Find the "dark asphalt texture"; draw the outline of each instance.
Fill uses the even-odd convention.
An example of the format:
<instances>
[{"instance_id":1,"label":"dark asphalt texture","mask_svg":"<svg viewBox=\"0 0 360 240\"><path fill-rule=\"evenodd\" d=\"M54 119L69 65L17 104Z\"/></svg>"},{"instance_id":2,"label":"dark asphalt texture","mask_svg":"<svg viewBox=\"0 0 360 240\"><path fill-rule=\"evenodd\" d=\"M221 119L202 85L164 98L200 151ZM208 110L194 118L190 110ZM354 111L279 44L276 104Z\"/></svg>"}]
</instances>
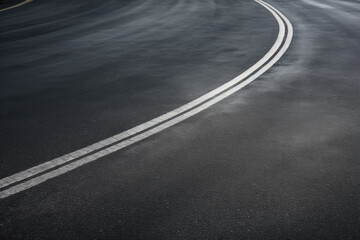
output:
<instances>
[{"instance_id":1,"label":"dark asphalt texture","mask_svg":"<svg viewBox=\"0 0 360 240\"><path fill-rule=\"evenodd\" d=\"M11 7L24 1L25 0L0 0L0 10L3 9L10 7Z\"/></svg>"},{"instance_id":2,"label":"dark asphalt texture","mask_svg":"<svg viewBox=\"0 0 360 240\"><path fill-rule=\"evenodd\" d=\"M295 35L290 49L276 65L250 85L209 109L155 136L40 185L0 201L0 239L360 239L360 1L351 0L271 0L267 1L283 12L293 24ZM267 10L253 1L213 0L146 0L121 1L111 0L36 0L19 8L0 13L0 179L106 138L158 116L186 103L226 82L250 67L270 49L278 33L277 22Z\"/></svg>"}]
</instances>

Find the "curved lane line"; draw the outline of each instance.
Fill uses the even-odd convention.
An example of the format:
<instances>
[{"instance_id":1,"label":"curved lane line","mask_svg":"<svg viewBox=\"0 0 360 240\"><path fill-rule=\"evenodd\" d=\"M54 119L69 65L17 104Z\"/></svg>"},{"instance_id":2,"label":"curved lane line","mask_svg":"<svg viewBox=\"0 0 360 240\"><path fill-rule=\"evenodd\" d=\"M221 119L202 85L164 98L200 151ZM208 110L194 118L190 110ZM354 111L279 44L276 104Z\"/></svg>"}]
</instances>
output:
<instances>
[{"instance_id":1,"label":"curved lane line","mask_svg":"<svg viewBox=\"0 0 360 240\"><path fill-rule=\"evenodd\" d=\"M125 139L155 126L189 110L194 107L208 100L227 89L237 84L257 70L270 59L273 57L276 52L281 46L281 44L285 37L285 28L284 24L278 15L276 15L271 9L269 10L276 19L279 25L279 32L276 40L274 44L267 54L251 67L237 77L204 95L176 109L161 116L139 125L126 131L76 151L70 153L28 169L4 178L0 180L0 189L38 174L56 167L103 148Z\"/></svg>"},{"instance_id":2,"label":"curved lane line","mask_svg":"<svg viewBox=\"0 0 360 240\"><path fill-rule=\"evenodd\" d=\"M0 12L9 10L15 8L19 7L25 4L32 2L34 0L26 0L22 2L12 6L2 9L0 9Z\"/></svg>"},{"instance_id":3,"label":"curved lane line","mask_svg":"<svg viewBox=\"0 0 360 240\"><path fill-rule=\"evenodd\" d=\"M82 156L86 154L120 141L126 138L149 128L153 128L112 146L79 159L59 168L18 184L0 192L0 198L4 198L32 187L84 165L135 143L164 130L206 109L241 89L256 79L277 62L286 51L290 45L293 35L293 29L291 24L288 19L277 10L264 2L260 0L254 0L270 11L277 21L279 25L279 33L276 42L267 54L253 66L239 76L216 89L185 105L168 113L136 127L82 149L24 171L5 178L0 180L0 187L4 187L26 179L30 177ZM285 24L281 18L282 17L286 24L288 32L285 40ZM244 81L243 80L255 72L256 73ZM285 44L282 45L283 39ZM260 69L263 64L265 65Z\"/></svg>"}]
</instances>

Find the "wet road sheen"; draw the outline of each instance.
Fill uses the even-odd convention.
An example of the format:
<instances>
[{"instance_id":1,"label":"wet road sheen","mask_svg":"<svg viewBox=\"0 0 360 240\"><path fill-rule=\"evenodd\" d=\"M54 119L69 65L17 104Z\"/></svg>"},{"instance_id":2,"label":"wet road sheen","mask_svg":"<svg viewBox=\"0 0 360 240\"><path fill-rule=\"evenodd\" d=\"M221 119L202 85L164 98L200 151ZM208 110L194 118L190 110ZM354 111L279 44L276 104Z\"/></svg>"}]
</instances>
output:
<instances>
[{"instance_id":1,"label":"wet road sheen","mask_svg":"<svg viewBox=\"0 0 360 240\"><path fill-rule=\"evenodd\" d=\"M0 201L0 237L4 239L319 239L356 239L360 237L359 149L360 141L360 56L360 1L270 0L270 4L282 11L294 25L294 40L286 55L267 73L247 87L213 107L184 122L148 139L46 183ZM277 23L268 11L253 1L218 1L164 0L102 1L36 0L17 9L0 13L0 178L4 177L88 145L151 119L193 100L238 75L257 61L270 49L278 33Z\"/></svg>"}]
</instances>

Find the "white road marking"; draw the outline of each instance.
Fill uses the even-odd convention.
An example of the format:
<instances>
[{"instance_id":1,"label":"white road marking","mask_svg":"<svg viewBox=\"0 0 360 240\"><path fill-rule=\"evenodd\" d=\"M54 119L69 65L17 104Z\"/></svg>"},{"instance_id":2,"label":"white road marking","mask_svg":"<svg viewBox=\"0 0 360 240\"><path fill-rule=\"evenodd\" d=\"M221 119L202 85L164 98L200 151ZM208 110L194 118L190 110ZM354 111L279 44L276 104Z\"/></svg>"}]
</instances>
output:
<instances>
[{"instance_id":1,"label":"white road marking","mask_svg":"<svg viewBox=\"0 0 360 240\"><path fill-rule=\"evenodd\" d=\"M277 21L279 25L279 34L273 46L266 55L250 68L237 77L212 91L185 105L161 116L124 132L79 150L13 175L0 180L0 189L12 184L19 183L11 187L0 192L0 198L4 198L30 188L57 176L61 175L100 158L131 145L168 128L191 117L213 105L241 89L253 81L265 72L279 60L289 47L293 36L293 29L291 24L288 19L277 10L268 4L260 0L254 0L270 11ZM284 20L288 30L286 40L285 37L285 26L281 16ZM45 173L44 172L64 164L65 165ZM101 148L105 148L95 153L91 153ZM77 158L80 158L70 163L67 163ZM281 44L285 38L284 45ZM108 146L112 144L116 144L109 147ZM42 174L34 177L36 174ZM245 81L241 81L248 77ZM32 177L30 180L25 180ZM89 155L84 157L87 153ZM253 72L254 75L250 76ZM17 182L24 181L20 183Z\"/></svg>"},{"instance_id":2,"label":"white road marking","mask_svg":"<svg viewBox=\"0 0 360 240\"><path fill-rule=\"evenodd\" d=\"M25 4L32 2L34 0L26 0L20 3L3 9L0 9L0 12L9 10L14 8L19 7Z\"/></svg>"},{"instance_id":3,"label":"white road marking","mask_svg":"<svg viewBox=\"0 0 360 240\"><path fill-rule=\"evenodd\" d=\"M49 161L26 170L2 179L0 181L0 189L38 174L64 164L75 159L95 151L113 144L131 136L168 120L206 101L225 90L237 84L257 70L273 56L280 47L285 35L285 28L284 24L279 17L270 10L275 17L279 25L279 32L276 40L274 44L267 54L255 64L240 75L232 80L204 95L178 108L159 117L121 133L81 149Z\"/></svg>"}]
</instances>

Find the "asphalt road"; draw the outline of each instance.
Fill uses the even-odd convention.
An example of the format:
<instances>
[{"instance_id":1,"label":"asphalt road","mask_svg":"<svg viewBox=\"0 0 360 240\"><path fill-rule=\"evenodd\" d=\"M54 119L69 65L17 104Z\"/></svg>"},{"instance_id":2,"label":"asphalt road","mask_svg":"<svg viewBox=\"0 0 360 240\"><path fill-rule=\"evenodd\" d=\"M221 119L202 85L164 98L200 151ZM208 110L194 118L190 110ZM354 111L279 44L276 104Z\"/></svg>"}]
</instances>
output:
<instances>
[{"instance_id":1,"label":"asphalt road","mask_svg":"<svg viewBox=\"0 0 360 240\"><path fill-rule=\"evenodd\" d=\"M271 0L267 1L287 16L294 28L294 38L288 51L269 71L247 86L214 106L158 134L27 190L0 200L0 238L5 239L360 239L360 233L360 64L360 1L351 0ZM168 112L201 96L242 73L264 56L273 45L279 32L278 23L268 10L252 0L235 1L147 0L120 1L112 0L36 0L0 14L0 178L6 177L107 138Z\"/></svg>"}]
</instances>

